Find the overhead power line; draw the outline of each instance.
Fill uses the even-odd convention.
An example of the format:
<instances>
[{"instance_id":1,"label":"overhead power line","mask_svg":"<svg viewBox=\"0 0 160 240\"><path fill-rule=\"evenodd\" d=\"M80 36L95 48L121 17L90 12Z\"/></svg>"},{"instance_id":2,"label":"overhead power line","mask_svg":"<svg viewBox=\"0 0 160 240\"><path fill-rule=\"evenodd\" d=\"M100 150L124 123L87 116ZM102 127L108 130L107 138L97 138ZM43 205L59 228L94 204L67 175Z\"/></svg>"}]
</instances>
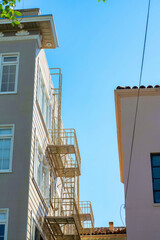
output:
<instances>
[{"instance_id":1,"label":"overhead power line","mask_svg":"<svg viewBox=\"0 0 160 240\"><path fill-rule=\"evenodd\" d=\"M130 175L131 164L133 152L134 141L135 135L136 123L137 119L138 109L140 93L140 89L142 78L144 62L145 53L147 37L148 29L149 18L150 14L150 10L151 0L149 0L148 3L148 7L146 23L145 33L144 40L142 56L141 66L140 71L139 82L139 86L138 90L136 106L134 122L132 138L131 147L129 162L129 166L128 171L127 181L125 193L125 204L126 202L128 190L128 187Z\"/></svg>"}]
</instances>

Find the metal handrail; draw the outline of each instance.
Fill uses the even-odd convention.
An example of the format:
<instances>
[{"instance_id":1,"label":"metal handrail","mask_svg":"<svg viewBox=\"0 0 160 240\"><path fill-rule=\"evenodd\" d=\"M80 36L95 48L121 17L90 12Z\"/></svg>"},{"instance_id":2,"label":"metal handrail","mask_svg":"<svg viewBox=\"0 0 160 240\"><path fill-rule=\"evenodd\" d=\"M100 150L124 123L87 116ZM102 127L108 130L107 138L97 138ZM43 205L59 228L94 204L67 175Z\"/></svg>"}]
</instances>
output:
<instances>
[{"instance_id":1,"label":"metal handrail","mask_svg":"<svg viewBox=\"0 0 160 240\"><path fill-rule=\"evenodd\" d=\"M57 217L71 216L75 215L79 216L79 214L76 203L74 198L48 198L44 200L48 203L50 203L50 210L48 214L51 216L59 216Z\"/></svg>"},{"instance_id":2,"label":"metal handrail","mask_svg":"<svg viewBox=\"0 0 160 240\"><path fill-rule=\"evenodd\" d=\"M81 161L80 152L79 150L77 138L75 129L71 128L67 128L69 129L63 129L59 130L57 129L53 129L49 130L49 133L51 137L52 141L54 145L74 145L75 149L75 153L77 165L79 168L80 170L81 165Z\"/></svg>"},{"instance_id":3,"label":"metal handrail","mask_svg":"<svg viewBox=\"0 0 160 240\"><path fill-rule=\"evenodd\" d=\"M91 218L91 224L93 228L94 226L94 216L91 203L90 201L80 201L79 204L79 210L80 214L90 214Z\"/></svg>"}]
</instances>

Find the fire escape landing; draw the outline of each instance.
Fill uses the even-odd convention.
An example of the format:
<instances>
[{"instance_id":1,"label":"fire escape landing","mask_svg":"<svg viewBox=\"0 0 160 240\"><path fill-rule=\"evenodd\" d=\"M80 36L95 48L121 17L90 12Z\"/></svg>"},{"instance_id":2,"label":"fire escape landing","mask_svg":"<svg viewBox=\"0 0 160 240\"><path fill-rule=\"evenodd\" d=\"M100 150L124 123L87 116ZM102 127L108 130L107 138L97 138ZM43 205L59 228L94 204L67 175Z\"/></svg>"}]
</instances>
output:
<instances>
[{"instance_id":1,"label":"fire escape landing","mask_svg":"<svg viewBox=\"0 0 160 240\"><path fill-rule=\"evenodd\" d=\"M57 171L57 177L71 177L80 176L81 172L80 170L81 166L81 159L77 140L76 133L74 129L65 129L57 130L58 129L49 131L52 140L52 144L49 144L46 149L46 155L49 160L53 165L54 163L54 167Z\"/></svg>"}]
</instances>

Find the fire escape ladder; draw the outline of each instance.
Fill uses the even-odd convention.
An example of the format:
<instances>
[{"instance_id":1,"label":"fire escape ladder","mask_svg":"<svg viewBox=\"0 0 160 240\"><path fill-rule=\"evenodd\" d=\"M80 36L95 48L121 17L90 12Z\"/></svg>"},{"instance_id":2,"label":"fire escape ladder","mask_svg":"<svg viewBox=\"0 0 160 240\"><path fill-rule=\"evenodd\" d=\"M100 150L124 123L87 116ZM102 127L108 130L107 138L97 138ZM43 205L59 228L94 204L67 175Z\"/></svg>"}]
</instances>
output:
<instances>
[{"instance_id":1,"label":"fire escape ladder","mask_svg":"<svg viewBox=\"0 0 160 240\"><path fill-rule=\"evenodd\" d=\"M81 167L81 161L76 133L74 129L63 129L61 118L61 106L62 84L62 78L61 69L57 68L50 69L51 73L51 77L58 77L58 87L54 87L52 90L54 98L54 107L52 117L52 129L49 130L49 133L51 141L49 143L46 148L46 155L50 165L54 168L56 173L56 177L60 177L62 182L61 195L57 199L57 196L52 199L49 199L49 210L46 219L48 226L53 232L54 236L57 240L80 240L80 232L82 231L81 220L79 214L79 188L78 186L79 182L78 180L81 173L80 169Z\"/></svg>"}]
</instances>

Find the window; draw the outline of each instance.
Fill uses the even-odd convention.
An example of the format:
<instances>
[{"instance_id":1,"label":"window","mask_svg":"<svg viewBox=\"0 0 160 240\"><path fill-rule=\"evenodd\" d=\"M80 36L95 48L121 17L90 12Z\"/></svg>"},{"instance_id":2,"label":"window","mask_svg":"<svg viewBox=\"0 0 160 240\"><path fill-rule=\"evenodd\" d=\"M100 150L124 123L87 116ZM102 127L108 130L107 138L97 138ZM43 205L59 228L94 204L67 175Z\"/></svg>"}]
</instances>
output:
<instances>
[{"instance_id":1,"label":"window","mask_svg":"<svg viewBox=\"0 0 160 240\"><path fill-rule=\"evenodd\" d=\"M8 228L7 230L8 226L8 209L0 209L0 240L7 240L7 234Z\"/></svg>"},{"instance_id":2,"label":"window","mask_svg":"<svg viewBox=\"0 0 160 240\"><path fill-rule=\"evenodd\" d=\"M49 119L48 128L51 129L52 127L52 106L50 104L49 109Z\"/></svg>"},{"instance_id":3,"label":"window","mask_svg":"<svg viewBox=\"0 0 160 240\"><path fill-rule=\"evenodd\" d=\"M0 172L6 172L11 171L12 156L13 148L13 130L14 132L13 126L7 126L3 125L5 126L0 126Z\"/></svg>"},{"instance_id":4,"label":"window","mask_svg":"<svg viewBox=\"0 0 160 240\"><path fill-rule=\"evenodd\" d=\"M43 239L37 227L35 227L35 236L34 240L43 240Z\"/></svg>"},{"instance_id":5,"label":"window","mask_svg":"<svg viewBox=\"0 0 160 240\"><path fill-rule=\"evenodd\" d=\"M43 239L42 234L39 230L40 227L37 227L37 225L33 219L32 228L32 235L31 239L34 240L44 240L44 237Z\"/></svg>"},{"instance_id":6,"label":"window","mask_svg":"<svg viewBox=\"0 0 160 240\"><path fill-rule=\"evenodd\" d=\"M48 129L49 127L49 103L47 97L46 99L46 125Z\"/></svg>"},{"instance_id":7,"label":"window","mask_svg":"<svg viewBox=\"0 0 160 240\"><path fill-rule=\"evenodd\" d=\"M43 114L43 119L46 125L47 129L51 129L52 113L51 100L51 96L52 96L49 92L50 96L47 93L42 72L41 69L42 68L39 68L38 81L38 95L37 99L39 104L39 106L41 110L42 116ZM48 90L51 91L51 90L52 89Z\"/></svg>"},{"instance_id":8,"label":"window","mask_svg":"<svg viewBox=\"0 0 160 240\"><path fill-rule=\"evenodd\" d=\"M155 203L160 203L160 154L151 154L151 158L152 172L153 190L154 202Z\"/></svg>"},{"instance_id":9,"label":"window","mask_svg":"<svg viewBox=\"0 0 160 240\"><path fill-rule=\"evenodd\" d=\"M13 93L17 92L17 88L18 70L18 66L19 56L17 55L13 55L13 54L11 55L1 55L1 71L0 88L0 93Z\"/></svg>"},{"instance_id":10,"label":"window","mask_svg":"<svg viewBox=\"0 0 160 240\"><path fill-rule=\"evenodd\" d=\"M34 168L34 177L39 188L44 198L48 198L49 196L49 171L48 169L47 162L44 157L40 148L39 143L40 142L36 141L35 151Z\"/></svg>"}]
</instances>

